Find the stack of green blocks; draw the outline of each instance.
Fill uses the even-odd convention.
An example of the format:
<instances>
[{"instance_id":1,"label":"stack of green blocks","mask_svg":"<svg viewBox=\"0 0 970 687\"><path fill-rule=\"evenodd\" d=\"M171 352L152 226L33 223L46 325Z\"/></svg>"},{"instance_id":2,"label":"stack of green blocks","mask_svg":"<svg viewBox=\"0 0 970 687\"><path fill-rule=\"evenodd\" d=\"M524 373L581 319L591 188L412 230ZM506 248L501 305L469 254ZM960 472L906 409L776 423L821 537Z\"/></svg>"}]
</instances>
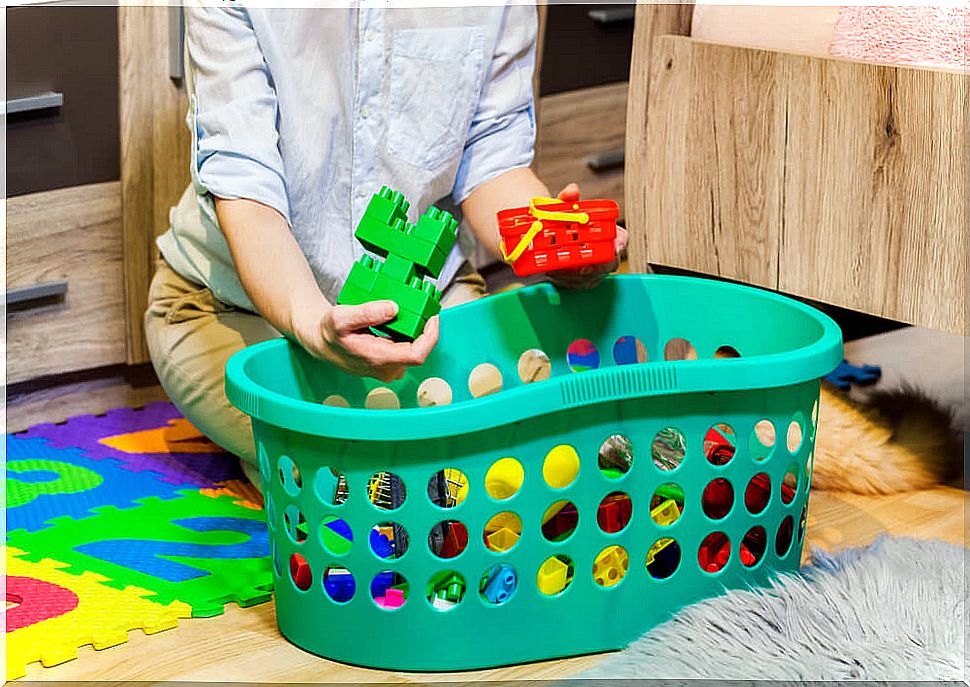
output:
<instances>
[{"instance_id":1,"label":"stack of green blocks","mask_svg":"<svg viewBox=\"0 0 970 687\"><path fill-rule=\"evenodd\" d=\"M451 214L432 206L413 225L407 222L408 203L400 192L394 191L385 186L373 196L354 234L364 247L384 258L383 262L369 255L362 256L353 266L337 300L340 305L358 305L377 300L393 300L400 309L395 319L376 328L396 340L412 340L420 335L427 321L439 312L441 293L432 282L424 279L438 277L457 236L458 223Z\"/></svg>"}]
</instances>

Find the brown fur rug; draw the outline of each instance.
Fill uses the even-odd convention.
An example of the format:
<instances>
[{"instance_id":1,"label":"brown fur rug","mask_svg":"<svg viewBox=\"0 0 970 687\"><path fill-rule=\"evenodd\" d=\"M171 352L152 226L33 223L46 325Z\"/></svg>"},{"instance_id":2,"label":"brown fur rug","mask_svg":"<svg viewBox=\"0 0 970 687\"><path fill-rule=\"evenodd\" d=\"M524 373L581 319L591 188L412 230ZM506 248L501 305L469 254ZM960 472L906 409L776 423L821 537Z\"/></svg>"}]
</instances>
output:
<instances>
[{"instance_id":1,"label":"brown fur rug","mask_svg":"<svg viewBox=\"0 0 970 687\"><path fill-rule=\"evenodd\" d=\"M896 390L874 392L860 403L826 383L822 383L812 485L816 489L873 494L885 494L927 488L958 479L963 473L962 439L953 426L953 412L914 388L907 385Z\"/></svg>"}]
</instances>

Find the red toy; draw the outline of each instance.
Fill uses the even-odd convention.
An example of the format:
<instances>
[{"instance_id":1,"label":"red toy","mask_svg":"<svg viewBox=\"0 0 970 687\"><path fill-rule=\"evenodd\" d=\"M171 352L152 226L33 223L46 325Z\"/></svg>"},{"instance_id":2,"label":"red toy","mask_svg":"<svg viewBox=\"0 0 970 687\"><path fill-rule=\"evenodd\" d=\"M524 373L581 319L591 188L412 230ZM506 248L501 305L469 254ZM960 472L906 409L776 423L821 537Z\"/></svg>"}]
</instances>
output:
<instances>
[{"instance_id":1,"label":"red toy","mask_svg":"<svg viewBox=\"0 0 970 687\"><path fill-rule=\"evenodd\" d=\"M497 215L501 238L501 248L505 261L512 265L516 275L523 276L550 271L608 263L615 259L616 222L619 216L618 204L611 200L564 201L556 199L534 198L529 206L500 211Z\"/></svg>"}]
</instances>

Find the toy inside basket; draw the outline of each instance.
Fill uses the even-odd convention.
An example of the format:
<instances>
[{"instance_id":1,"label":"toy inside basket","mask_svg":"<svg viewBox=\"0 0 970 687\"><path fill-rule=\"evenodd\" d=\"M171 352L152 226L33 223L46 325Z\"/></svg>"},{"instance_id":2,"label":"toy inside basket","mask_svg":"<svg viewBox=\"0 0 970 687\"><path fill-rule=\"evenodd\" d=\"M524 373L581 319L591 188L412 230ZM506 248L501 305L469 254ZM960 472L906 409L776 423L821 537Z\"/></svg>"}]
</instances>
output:
<instances>
[{"instance_id":1,"label":"toy inside basket","mask_svg":"<svg viewBox=\"0 0 970 687\"><path fill-rule=\"evenodd\" d=\"M776 572L798 569L806 521L820 378L842 360L841 334L831 319L804 305L762 290L697 279L634 275L612 278L592 292L562 292L544 283L441 312L442 339L425 364L392 385L342 374L283 340L262 343L233 356L226 370L229 399L252 417L274 559L278 624L294 644L331 659L392 670L450 670L478 668L620 648L686 604L732 587L763 584Z\"/></svg>"}]
</instances>

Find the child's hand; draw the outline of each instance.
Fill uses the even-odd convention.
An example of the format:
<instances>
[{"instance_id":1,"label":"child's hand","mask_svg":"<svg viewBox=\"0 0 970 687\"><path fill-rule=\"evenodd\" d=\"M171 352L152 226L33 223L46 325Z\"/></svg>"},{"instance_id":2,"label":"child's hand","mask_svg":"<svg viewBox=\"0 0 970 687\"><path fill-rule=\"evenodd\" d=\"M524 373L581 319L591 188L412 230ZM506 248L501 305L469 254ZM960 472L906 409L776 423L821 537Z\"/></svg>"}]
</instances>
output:
<instances>
[{"instance_id":1,"label":"child's hand","mask_svg":"<svg viewBox=\"0 0 970 687\"><path fill-rule=\"evenodd\" d=\"M383 300L355 306L336 305L330 308L305 335L296 334L301 344L313 355L328 361L350 374L373 377L384 382L394 381L404 376L407 367L421 365L437 342L439 333L439 320L437 315L428 321L422 334L412 342L395 342L371 333L367 328L382 324L394 318L398 311L398 305L392 301Z\"/></svg>"},{"instance_id":2,"label":"child's hand","mask_svg":"<svg viewBox=\"0 0 970 687\"><path fill-rule=\"evenodd\" d=\"M558 270L547 273L548 279L560 287L572 289L589 289L600 283L606 275L616 270L619 266L619 256L626 248L628 241L628 234L625 228L618 226L615 242L617 257L610 263L582 267L578 269L568 270ZM557 195L560 200L576 202L580 199L580 190L578 184L570 183Z\"/></svg>"}]
</instances>

